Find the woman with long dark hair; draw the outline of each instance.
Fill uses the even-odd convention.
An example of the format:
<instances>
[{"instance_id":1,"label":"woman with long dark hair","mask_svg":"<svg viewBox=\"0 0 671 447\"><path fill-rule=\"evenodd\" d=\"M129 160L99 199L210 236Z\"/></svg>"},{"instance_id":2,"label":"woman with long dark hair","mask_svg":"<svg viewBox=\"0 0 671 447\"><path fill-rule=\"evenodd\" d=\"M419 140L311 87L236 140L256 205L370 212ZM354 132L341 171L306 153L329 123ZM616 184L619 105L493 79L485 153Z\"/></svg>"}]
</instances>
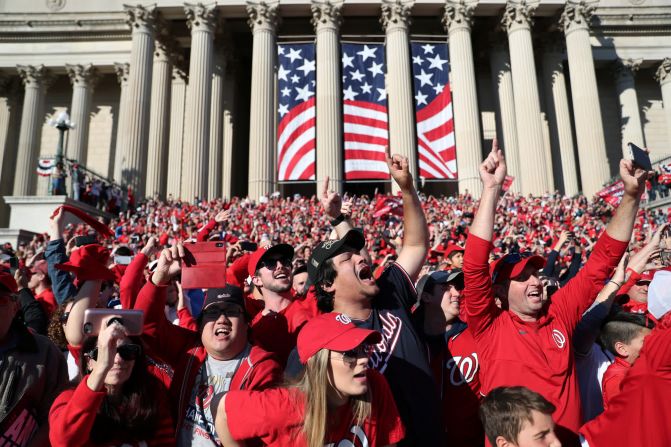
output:
<instances>
[{"instance_id":1,"label":"woman with long dark hair","mask_svg":"<svg viewBox=\"0 0 671 447\"><path fill-rule=\"evenodd\" d=\"M112 317L108 317L99 336L86 338L82 345L80 363L83 377L76 388L64 391L55 401L49 414L50 430L50 439L52 446L109 446L113 445L148 446L174 446L175 442L166 389L155 376L147 373L146 359L139 337L128 337L126 328Z\"/></svg>"},{"instance_id":2,"label":"woman with long dark hair","mask_svg":"<svg viewBox=\"0 0 671 447\"><path fill-rule=\"evenodd\" d=\"M219 405L215 423L219 438L226 447L246 446L245 441L261 441L268 446L318 447L326 445L361 445L372 447L393 446L404 437L404 429L386 379L379 373L367 367L373 344L381 340L379 332L357 328L345 314L329 313L314 318L307 323L298 335L297 344L298 356L306 368L298 382L287 387L258 391L232 391L226 394Z\"/></svg>"}]
</instances>

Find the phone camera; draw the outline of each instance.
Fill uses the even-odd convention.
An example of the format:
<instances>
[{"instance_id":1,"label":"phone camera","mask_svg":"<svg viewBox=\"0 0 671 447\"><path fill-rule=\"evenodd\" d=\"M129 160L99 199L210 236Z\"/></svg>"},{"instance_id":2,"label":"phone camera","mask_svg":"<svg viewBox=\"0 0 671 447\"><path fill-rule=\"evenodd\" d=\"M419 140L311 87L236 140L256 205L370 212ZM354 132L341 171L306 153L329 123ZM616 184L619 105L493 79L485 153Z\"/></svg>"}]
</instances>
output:
<instances>
[{"instance_id":1,"label":"phone camera","mask_svg":"<svg viewBox=\"0 0 671 447\"><path fill-rule=\"evenodd\" d=\"M84 334L90 334L92 333L93 325L89 322L88 322L84 324L83 329Z\"/></svg>"}]
</instances>

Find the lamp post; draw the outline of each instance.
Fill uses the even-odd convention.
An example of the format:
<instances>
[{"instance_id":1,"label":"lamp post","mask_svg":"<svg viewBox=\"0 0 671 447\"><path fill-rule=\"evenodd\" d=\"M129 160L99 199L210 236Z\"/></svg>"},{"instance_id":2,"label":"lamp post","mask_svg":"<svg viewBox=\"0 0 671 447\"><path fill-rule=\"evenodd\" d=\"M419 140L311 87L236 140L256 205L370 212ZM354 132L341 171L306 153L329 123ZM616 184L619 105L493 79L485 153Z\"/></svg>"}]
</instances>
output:
<instances>
[{"instance_id":1,"label":"lamp post","mask_svg":"<svg viewBox=\"0 0 671 447\"><path fill-rule=\"evenodd\" d=\"M52 119L49 121L49 125L59 130L59 138L56 153L56 163L62 163L63 159L64 139L65 132L71 129L75 129L75 123L72 123L68 114L67 111L62 111L58 116L56 120Z\"/></svg>"}]
</instances>

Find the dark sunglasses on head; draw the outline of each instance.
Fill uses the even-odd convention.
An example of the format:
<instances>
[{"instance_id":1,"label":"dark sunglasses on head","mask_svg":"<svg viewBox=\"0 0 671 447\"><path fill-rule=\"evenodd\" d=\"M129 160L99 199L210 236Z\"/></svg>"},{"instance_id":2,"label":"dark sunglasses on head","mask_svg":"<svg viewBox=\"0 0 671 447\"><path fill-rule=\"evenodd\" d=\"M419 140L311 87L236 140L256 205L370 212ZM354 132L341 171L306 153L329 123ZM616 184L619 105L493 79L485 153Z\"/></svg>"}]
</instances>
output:
<instances>
[{"instance_id":1,"label":"dark sunglasses on head","mask_svg":"<svg viewBox=\"0 0 671 447\"><path fill-rule=\"evenodd\" d=\"M203 320L206 321L218 320L221 315L223 315L228 318L234 318L243 316L243 311L238 307L218 307L214 306L207 309L202 312Z\"/></svg>"},{"instance_id":2,"label":"dark sunglasses on head","mask_svg":"<svg viewBox=\"0 0 671 447\"><path fill-rule=\"evenodd\" d=\"M68 320L70 313L71 312L64 312L60 317L60 321L62 324L66 324Z\"/></svg>"},{"instance_id":3,"label":"dark sunglasses on head","mask_svg":"<svg viewBox=\"0 0 671 447\"><path fill-rule=\"evenodd\" d=\"M121 358L127 361L135 360L142 354L142 349L140 345L136 344L125 344L117 347L117 352ZM94 360L97 361L98 352L98 348L96 347L85 355Z\"/></svg>"},{"instance_id":4,"label":"dark sunglasses on head","mask_svg":"<svg viewBox=\"0 0 671 447\"><path fill-rule=\"evenodd\" d=\"M260 267L264 267L270 270L274 270L276 268L278 260L282 265L284 267L289 267L293 264L292 263L291 259L287 258L276 258L274 259L267 259L260 261L259 265Z\"/></svg>"}]
</instances>

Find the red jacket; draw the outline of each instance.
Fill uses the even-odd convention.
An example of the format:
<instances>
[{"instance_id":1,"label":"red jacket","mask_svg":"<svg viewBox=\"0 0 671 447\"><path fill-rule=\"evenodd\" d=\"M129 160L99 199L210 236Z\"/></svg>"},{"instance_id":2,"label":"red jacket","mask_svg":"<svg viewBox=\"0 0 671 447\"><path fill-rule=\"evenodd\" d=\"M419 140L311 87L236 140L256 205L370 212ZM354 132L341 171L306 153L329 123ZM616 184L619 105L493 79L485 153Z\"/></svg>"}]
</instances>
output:
<instances>
[{"instance_id":1,"label":"red jacket","mask_svg":"<svg viewBox=\"0 0 671 447\"><path fill-rule=\"evenodd\" d=\"M92 391L87 384L88 374L82 380L76 388L63 391L56 399L51 408L49 416L49 437L52 447L89 446L103 445L108 446L118 445L141 446L141 442L145 441L147 446L175 446L175 439L173 435L173 421L167 408L167 400L163 389L157 387L156 397L159 401L159 422L155 434L148 439L144 440L132 440L124 439L122 432L120 438L106 444L96 444L90 441L90 435L97 415L105 395L105 391Z\"/></svg>"},{"instance_id":2,"label":"red jacket","mask_svg":"<svg viewBox=\"0 0 671 447\"><path fill-rule=\"evenodd\" d=\"M630 447L667 447L671 445L671 425L668 420L671 413L671 341L671 314L667 314L646 339L639 357L626 375L621 385L621 392L612 399L608 409L599 416L582 427L580 431L591 447L625 446Z\"/></svg>"},{"instance_id":3,"label":"red jacket","mask_svg":"<svg viewBox=\"0 0 671 447\"><path fill-rule=\"evenodd\" d=\"M144 270L148 262L147 256L142 253L138 253L127 267L120 282L120 301L123 309L133 309L135 300L145 281L144 274Z\"/></svg>"},{"instance_id":4,"label":"red jacket","mask_svg":"<svg viewBox=\"0 0 671 447\"><path fill-rule=\"evenodd\" d=\"M558 433L563 443L568 445L577 443L577 432L581 423L580 399L572 347L572 334L583 313L591 304L616 266L627 247L627 243L618 241L604 233L595 246L589 260L576 276L552 296L551 302L542 316L536 323L525 322L512 312L498 309L495 304L488 262L488 257L492 247L491 243L472 234L468 238L464 261L465 299L467 309L469 330L473 333L482 362L482 393L486 394L493 388L501 386L525 386L541 394L557 407L553 416L558 425Z\"/></svg>"},{"instance_id":5,"label":"red jacket","mask_svg":"<svg viewBox=\"0 0 671 447\"><path fill-rule=\"evenodd\" d=\"M606 411L610 402L621 390L621 385L624 378L631 367L629 363L616 356L614 362L608 367L603 376L602 383L603 406Z\"/></svg>"},{"instance_id":6,"label":"red jacket","mask_svg":"<svg viewBox=\"0 0 671 447\"><path fill-rule=\"evenodd\" d=\"M148 281L139 293L135 308L143 310L145 314L143 337L147 344L166 362L175 370L169 392L171 405L176 427L175 433L179 433L184 416L192 391L198 371L206 359L207 353L201 342L199 333L172 324L165 318L164 309L166 298L166 287L158 286ZM283 370L273 355L253 345L248 357L241 363L232 380L229 390L261 390L277 383L282 379Z\"/></svg>"}]
</instances>

